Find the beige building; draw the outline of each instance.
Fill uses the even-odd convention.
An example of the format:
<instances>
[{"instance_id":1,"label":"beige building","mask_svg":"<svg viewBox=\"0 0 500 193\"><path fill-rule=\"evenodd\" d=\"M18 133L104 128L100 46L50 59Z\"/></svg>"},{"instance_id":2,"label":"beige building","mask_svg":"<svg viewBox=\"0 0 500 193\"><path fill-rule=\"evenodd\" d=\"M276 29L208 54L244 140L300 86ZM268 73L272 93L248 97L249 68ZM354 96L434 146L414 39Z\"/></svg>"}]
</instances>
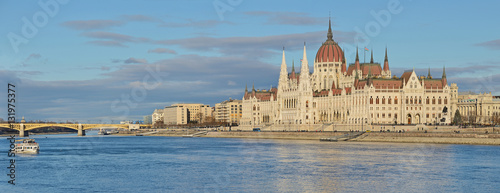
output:
<instances>
[{"instance_id":1,"label":"beige building","mask_svg":"<svg viewBox=\"0 0 500 193\"><path fill-rule=\"evenodd\" d=\"M163 117L164 119L164 110L162 109L155 109L152 115L151 116L152 120L151 120L154 127L156 124L156 122L161 121L163 122L164 121Z\"/></svg>"},{"instance_id":2,"label":"beige building","mask_svg":"<svg viewBox=\"0 0 500 193\"><path fill-rule=\"evenodd\" d=\"M242 115L242 101L240 100L229 99L220 103L215 104L215 109L214 113L215 119L218 122L224 122L228 123L232 125L238 125Z\"/></svg>"},{"instance_id":3,"label":"beige building","mask_svg":"<svg viewBox=\"0 0 500 193\"><path fill-rule=\"evenodd\" d=\"M370 63L360 63L358 53L353 63L347 64L343 50L333 39L333 35L330 24L327 35L327 40L320 46L314 59L313 72L310 74L305 44L299 73L295 71L294 61L292 64L292 72L288 72L285 57L285 51L283 51L278 87L267 90L257 90L253 87L251 91L246 88L242 101L242 117L240 122L241 126L246 126L276 129L295 129L328 128L332 125L393 124L450 124L456 107L458 88L456 84L448 84L444 67L441 78L433 78L429 72L427 76L418 76L414 70L407 70L399 77L393 76L389 68L387 49L382 63L374 62L372 51Z\"/></svg>"},{"instance_id":4,"label":"beige building","mask_svg":"<svg viewBox=\"0 0 500 193\"><path fill-rule=\"evenodd\" d=\"M168 125L172 125L172 124L176 125L185 124L192 122L196 122L200 123L205 121L207 116L212 116L212 108L208 105L201 104L197 103L184 103L182 104L176 104L169 106L165 107L164 112L165 112L164 119L164 123Z\"/></svg>"},{"instance_id":5,"label":"beige building","mask_svg":"<svg viewBox=\"0 0 500 193\"><path fill-rule=\"evenodd\" d=\"M465 123L479 124L492 125L498 124L497 120L500 115L500 98L494 97L491 93L481 93L477 94L475 93L467 92L465 93L459 93L458 98L458 108L460 113L462 117L462 122Z\"/></svg>"},{"instance_id":6,"label":"beige building","mask_svg":"<svg viewBox=\"0 0 500 193\"><path fill-rule=\"evenodd\" d=\"M185 107L182 105L171 105L173 106L168 106L164 108L164 124L167 125L180 125L187 124L189 121L189 116L187 107Z\"/></svg>"}]
</instances>

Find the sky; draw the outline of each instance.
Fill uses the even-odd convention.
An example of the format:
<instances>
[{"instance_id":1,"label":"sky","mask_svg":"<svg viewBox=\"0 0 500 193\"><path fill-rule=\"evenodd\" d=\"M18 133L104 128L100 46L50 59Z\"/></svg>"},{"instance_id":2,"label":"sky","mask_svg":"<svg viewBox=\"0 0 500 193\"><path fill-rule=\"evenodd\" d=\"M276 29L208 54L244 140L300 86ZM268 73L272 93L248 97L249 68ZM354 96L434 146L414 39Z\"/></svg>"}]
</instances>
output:
<instances>
[{"instance_id":1,"label":"sky","mask_svg":"<svg viewBox=\"0 0 500 193\"><path fill-rule=\"evenodd\" d=\"M212 105L230 98L241 99L246 85L250 88L254 84L256 89L268 89L272 86L277 86L282 49L285 48L287 65L300 65L304 41L307 47L307 55L311 70L317 50L326 39L329 18L331 18L335 41L345 50L347 63L354 63L356 46L361 50L359 59L363 60L363 47L373 51L375 62L383 62L386 46L392 75L400 76L404 70L414 69L420 75L426 75L429 67L434 77L440 77L445 66L448 83L458 83L459 91L490 92L494 95L500 95L500 48L499 1L416 1L408 0L352 1L320 0L316 1L280 0L271 1L255 0L218 0L162 1L158 0L128 1L109 0L105 1L46 0L32 1L1 1L0 5L0 88L4 91L0 97L0 101L7 101L7 83L16 85L16 117L20 120L24 116L27 120L95 122L117 122L123 120L142 120L143 116L152 114L155 109L177 103L200 103ZM7 119L7 105L0 105L0 118Z\"/></svg>"}]
</instances>

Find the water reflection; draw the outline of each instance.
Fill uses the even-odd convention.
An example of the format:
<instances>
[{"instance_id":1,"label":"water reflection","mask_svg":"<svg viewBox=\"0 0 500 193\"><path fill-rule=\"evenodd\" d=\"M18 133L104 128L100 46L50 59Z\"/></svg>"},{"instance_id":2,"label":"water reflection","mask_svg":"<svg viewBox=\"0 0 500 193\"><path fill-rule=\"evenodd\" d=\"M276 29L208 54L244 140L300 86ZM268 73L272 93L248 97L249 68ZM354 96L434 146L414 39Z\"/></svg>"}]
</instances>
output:
<instances>
[{"instance_id":1,"label":"water reflection","mask_svg":"<svg viewBox=\"0 0 500 193\"><path fill-rule=\"evenodd\" d=\"M17 157L16 174L20 183L13 188L0 183L0 190L27 192L76 191L163 192L167 191L178 192L370 192L494 192L500 188L500 167L498 163L500 146L442 145L391 143L323 142L300 140L230 139L204 138L146 137L92 137L56 136L45 138L41 136L38 140L42 151L34 157ZM6 154L7 140L0 140L1 154ZM2 158L0 164L6 164L6 159Z\"/></svg>"}]
</instances>

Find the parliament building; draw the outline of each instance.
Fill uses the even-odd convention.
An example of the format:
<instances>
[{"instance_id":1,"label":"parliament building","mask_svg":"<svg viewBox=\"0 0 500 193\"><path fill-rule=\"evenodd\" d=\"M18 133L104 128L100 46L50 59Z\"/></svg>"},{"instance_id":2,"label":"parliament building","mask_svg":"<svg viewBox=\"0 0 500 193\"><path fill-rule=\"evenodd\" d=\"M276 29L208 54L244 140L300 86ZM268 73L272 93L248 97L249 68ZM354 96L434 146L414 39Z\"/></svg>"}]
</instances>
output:
<instances>
[{"instance_id":1,"label":"parliament building","mask_svg":"<svg viewBox=\"0 0 500 193\"><path fill-rule=\"evenodd\" d=\"M283 52L278 86L267 90L257 90L252 86L251 91L246 88L242 101L242 115L239 126L259 127L290 128L290 125L301 126L305 128L324 128L334 124L338 125L403 124L450 124L457 108L458 94L458 88L456 84L448 84L444 67L442 77L432 77L430 73L426 76L417 75L414 70L408 70L398 77L391 73L388 56L386 47L384 63L374 62L372 51L370 63L360 63L357 50L354 63L348 64L343 51L333 37L330 20L326 41L319 48L314 59L313 72L310 72L305 43L300 71L295 71L295 66L292 62L291 72L288 72L284 49Z\"/></svg>"}]
</instances>

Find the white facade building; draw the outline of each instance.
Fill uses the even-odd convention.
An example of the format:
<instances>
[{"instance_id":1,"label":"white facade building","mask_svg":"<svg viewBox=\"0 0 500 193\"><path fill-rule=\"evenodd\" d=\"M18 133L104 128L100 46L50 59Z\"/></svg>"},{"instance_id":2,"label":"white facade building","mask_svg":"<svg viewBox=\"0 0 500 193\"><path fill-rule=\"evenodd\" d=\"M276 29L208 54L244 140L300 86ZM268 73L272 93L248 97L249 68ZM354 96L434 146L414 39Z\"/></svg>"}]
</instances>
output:
<instances>
[{"instance_id":1,"label":"white facade building","mask_svg":"<svg viewBox=\"0 0 500 193\"><path fill-rule=\"evenodd\" d=\"M163 109L155 109L152 115L151 114L152 120L152 124L155 125L157 124L155 123L159 121L162 122L164 121L163 117L164 119L164 113Z\"/></svg>"},{"instance_id":2,"label":"white facade building","mask_svg":"<svg viewBox=\"0 0 500 193\"><path fill-rule=\"evenodd\" d=\"M355 62L347 66L343 50L333 39L333 35L330 24L327 35L327 39L318 50L314 59L313 72L310 73L305 43L304 47L300 73L295 72L295 67L292 62L292 72L288 73L285 58L285 53L283 49L281 68L278 87L270 90L257 90L253 87L251 91L246 90L242 101L242 117L239 125L255 127L282 127L286 125L301 125L311 128L331 124L449 124L457 107L457 93L458 87L454 84L448 85L444 67L441 79L432 78L429 71L428 77L418 76L413 70L405 71L399 78L391 74L386 48L384 64L374 63L372 51L370 63L360 63L357 52Z\"/></svg>"}]
</instances>

